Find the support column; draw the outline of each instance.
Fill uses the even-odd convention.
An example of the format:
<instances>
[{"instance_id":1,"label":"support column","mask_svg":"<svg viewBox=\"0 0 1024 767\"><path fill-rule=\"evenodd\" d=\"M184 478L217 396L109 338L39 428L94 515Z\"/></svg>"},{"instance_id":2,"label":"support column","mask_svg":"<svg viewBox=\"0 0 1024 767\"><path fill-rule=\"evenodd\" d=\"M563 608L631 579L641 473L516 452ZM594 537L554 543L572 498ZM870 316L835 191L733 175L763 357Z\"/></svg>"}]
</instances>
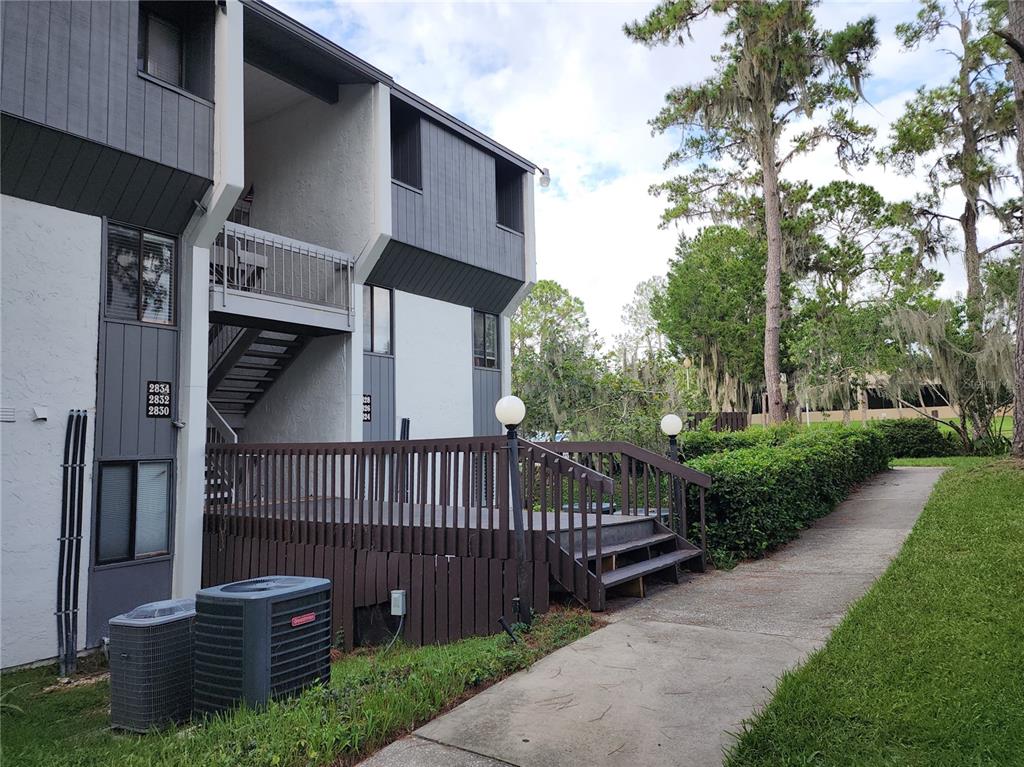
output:
<instances>
[{"instance_id":1,"label":"support column","mask_svg":"<svg viewBox=\"0 0 1024 767\"><path fill-rule=\"evenodd\" d=\"M201 586L203 515L205 472L208 333L208 287L209 249L192 246L184 250L190 257L183 260L180 293L180 322L179 327L180 359L178 418L185 423L178 435L177 466L177 482L174 527L174 561L172 577L172 598L191 597Z\"/></svg>"}]
</instances>

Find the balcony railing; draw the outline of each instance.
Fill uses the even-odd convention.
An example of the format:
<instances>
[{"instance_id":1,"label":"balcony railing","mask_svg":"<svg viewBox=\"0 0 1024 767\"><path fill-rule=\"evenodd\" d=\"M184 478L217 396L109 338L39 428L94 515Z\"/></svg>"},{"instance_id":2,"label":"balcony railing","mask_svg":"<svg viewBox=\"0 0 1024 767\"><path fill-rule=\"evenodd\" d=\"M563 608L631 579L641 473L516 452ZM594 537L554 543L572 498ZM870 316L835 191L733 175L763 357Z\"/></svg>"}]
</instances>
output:
<instances>
[{"instance_id":1,"label":"balcony railing","mask_svg":"<svg viewBox=\"0 0 1024 767\"><path fill-rule=\"evenodd\" d=\"M211 285L231 290L292 300L351 312L353 258L346 254L235 223L226 222L211 251L210 276Z\"/></svg>"}]
</instances>

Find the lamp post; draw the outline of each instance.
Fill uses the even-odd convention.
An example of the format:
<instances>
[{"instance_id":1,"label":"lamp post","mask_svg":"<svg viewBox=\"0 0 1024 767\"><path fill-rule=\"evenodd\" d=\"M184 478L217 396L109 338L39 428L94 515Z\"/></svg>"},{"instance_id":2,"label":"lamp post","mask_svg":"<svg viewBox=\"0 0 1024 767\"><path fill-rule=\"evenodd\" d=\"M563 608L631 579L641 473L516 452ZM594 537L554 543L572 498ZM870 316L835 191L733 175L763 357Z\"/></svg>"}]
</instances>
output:
<instances>
[{"instance_id":1,"label":"lamp post","mask_svg":"<svg viewBox=\"0 0 1024 767\"><path fill-rule=\"evenodd\" d=\"M661 419L660 426L661 430L669 439L669 448L667 457L675 463L679 460L677 435L681 432L683 424L678 415L671 413L666 415ZM681 490L678 478L672 476L672 517L675 522L676 532L685 538L686 530L685 512L682 507L681 498Z\"/></svg>"},{"instance_id":2,"label":"lamp post","mask_svg":"<svg viewBox=\"0 0 1024 767\"><path fill-rule=\"evenodd\" d=\"M525 558L526 549L524 523L518 457L518 443L517 428L525 417L526 410L523 401L514 395L507 395L497 401L494 412L497 419L507 431L513 524L514 530L515 555L517 563L518 601L518 621L526 625L532 622L532 609L528 576Z\"/></svg>"}]
</instances>

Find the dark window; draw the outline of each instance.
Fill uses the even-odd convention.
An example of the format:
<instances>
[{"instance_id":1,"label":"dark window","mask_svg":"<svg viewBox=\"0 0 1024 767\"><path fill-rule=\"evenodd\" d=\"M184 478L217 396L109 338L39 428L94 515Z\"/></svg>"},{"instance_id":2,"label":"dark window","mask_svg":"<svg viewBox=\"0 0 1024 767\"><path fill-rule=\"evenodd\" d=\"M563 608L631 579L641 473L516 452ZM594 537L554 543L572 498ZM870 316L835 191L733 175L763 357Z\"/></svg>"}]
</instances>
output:
<instances>
[{"instance_id":1,"label":"dark window","mask_svg":"<svg viewBox=\"0 0 1024 767\"><path fill-rule=\"evenodd\" d=\"M97 564L106 564L169 553L170 503L172 465L170 461L142 462L106 463L100 465L96 558Z\"/></svg>"},{"instance_id":2,"label":"dark window","mask_svg":"<svg viewBox=\"0 0 1024 767\"><path fill-rule=\"evenodd\" d=\"M392 354L392 291L382 287L363 285L363 351L383 354Z\"/></svg>"},{"instance_id":3,"label":"dark window","mask_svg":"<svg viewBox=\"0 0 1024 767\"><path fill-rule=\"evenodd\" d=\"M157 234L110 223L108 227L105 316L110 319L134 320L167 325L174 324L174 301L176 258L174 240Z\"/></svg>"},{"instance_id":4,"label":"dark window","mask_svg":"<svg viewBox=\"0 0 1024 767\"><path fill-rule=\"evenodd\" d=\"M182 73L183 69L183 51L182 32L179 26L151 12L144 14L145 25L144 46L144 72L174 86L181 87L183 83Z\"/></svg>"},{"instance_id":5,"label":"dark window","mask_svg":"<svg viewBox=\"0 0 1024 767\"><path fill-rule=\"evenodd\" d=\"M496 216L498 224L518 232L523 233L523 182L524 172L516 166L498 157L495 161L496 200Z\"/></svg>"},{"instance_id":6,"label":"dark window","mask_svg":"<svg viewBox=\"0 0 1024 767\"><path fill-rule=\"evenodd\" d=\"M473 356L474 366L482 368L490 368L495 369L499 367L498 341L498 316L474 310L473 317Z\"/></svg>"},{"instance_id":7,"label":"dark window","mask_svg":"<svg viewBox=\"0 0 1024 767\"><path fill-rule=\"evenodd\" d=\"M420 126L421 120L419 113L410 107L397 101L392 101L391 115L392 178L417 189L422 189L422 168Z\"/></svg>"},{"instance_id":8,"label":"dark window","mask_svg":"<svg viewBox=\"0 0 1024 767\"><path fill-rule=\"evenodd\" d=\"M882 390L875 388L866 388L867 401L868 409L891 409L896 407L892 399Z\"/></svg>"},{"instance_id":9,"label":"dark window","mask_svg":"<svg viewBox=\"0 0 1024 767\"><path fill-rule=\"evenodd\" d=\"M138 67L141 71L172 86L181 88L204 99L211 99L213 87L213 35L215 20L215 5L211 3L182 2L140 2Z\"/></svg>"},{"instance_id":10,"label":"dark window","mask_svg":"<svg viewBox=\"0 0 1024 767\"><path fill-rule=\"evenodd\" d=\"M942 407L948 405L948 395L942 385L929 385L922 387L920 405L927 408Z\"/></svg>"}]
</instances>

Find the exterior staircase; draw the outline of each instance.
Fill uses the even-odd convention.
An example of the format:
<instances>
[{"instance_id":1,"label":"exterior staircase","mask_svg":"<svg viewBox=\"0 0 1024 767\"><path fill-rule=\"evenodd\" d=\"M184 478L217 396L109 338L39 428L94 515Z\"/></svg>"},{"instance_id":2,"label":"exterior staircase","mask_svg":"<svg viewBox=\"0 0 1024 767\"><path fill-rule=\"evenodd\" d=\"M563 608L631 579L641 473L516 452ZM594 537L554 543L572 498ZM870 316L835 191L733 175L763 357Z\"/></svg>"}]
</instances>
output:
<instances>
[{"instance_id":1,"label":"exterior staircase","mask_svg":"<svg viewBox=\"0 0 1024 767\"><path fill-rule=\"evenodd\" d=\"M704 569L703 550L675 533L660 521L656 513L649 516L613 516L605 519L602 528L601 572L599 583L603 601L606 596L627 596L644 597L649 583L653 580L665 580L678 583L680 566L699 571ZM588 577L597 578L597 553L593 539L594 535L591 531L585 553L578 536L574 559L578 567L587 569ZM570 556L566 532L557 537L548 536L558 542L564 554Z\"/></svg>"},{"instance_id":2,"label":"exterior staircase","mask_svg":"<svg viewBox=\"0 0 1024 767\"><path fill-rule=\"evenodd\" d=\"M310 337L285 332L211 324L208 382L208 400L215 409L237 429L243 426L245 417L295 360L309 341Z\"/></svg>"},{"instance_id":3,"label":"exterior staircase","mask_svg":"<svg viewBox=\"0 0 1024 767\"><path fill-rule=\"evenodd\" d=\"M680 567L703 573L705 566L706 529L704 511L706 489L711 486L711 477L670 458L624 442L560 442L536 443L520 440L520 453L525 455L526 510L536 509L538 501L543 509L560 508L559 514L542 514L543 532L552 550L550 572L553 589L566 591L595 611L604 609L607 596L620 595L643 597L652 580L679 581ZM694 542L679 534L687 530L695 534ZM546 488L556 488L553 499Z\"/></svg>"}]
</instances>

